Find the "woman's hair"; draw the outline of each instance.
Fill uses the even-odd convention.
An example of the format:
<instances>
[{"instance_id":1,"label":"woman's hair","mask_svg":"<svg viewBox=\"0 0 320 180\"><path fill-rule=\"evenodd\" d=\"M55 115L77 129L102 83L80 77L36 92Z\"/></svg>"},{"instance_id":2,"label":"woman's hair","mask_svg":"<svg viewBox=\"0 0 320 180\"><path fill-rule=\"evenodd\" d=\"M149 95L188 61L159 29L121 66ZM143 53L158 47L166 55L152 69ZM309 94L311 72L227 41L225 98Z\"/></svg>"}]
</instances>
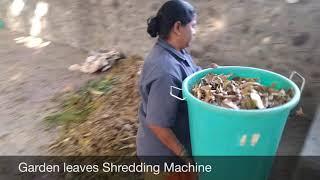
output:
<instances>
[{"instance_id":1,"label":"woman's hair","mask_svg":"<svg viewBox=\"0 0 320 180\"><path fill-rule=\"evenodd\" d=\"M159 36L165 40L168 36L172 28L177 21L180 21L183 26L184 26L191 22L195 15L195 11L192 5L187 2L183 0L170 0L163 4L162 6L157 13L157 15L148 19L148 24L147 31L152 38Z\"/></svg>"}]
</instances>

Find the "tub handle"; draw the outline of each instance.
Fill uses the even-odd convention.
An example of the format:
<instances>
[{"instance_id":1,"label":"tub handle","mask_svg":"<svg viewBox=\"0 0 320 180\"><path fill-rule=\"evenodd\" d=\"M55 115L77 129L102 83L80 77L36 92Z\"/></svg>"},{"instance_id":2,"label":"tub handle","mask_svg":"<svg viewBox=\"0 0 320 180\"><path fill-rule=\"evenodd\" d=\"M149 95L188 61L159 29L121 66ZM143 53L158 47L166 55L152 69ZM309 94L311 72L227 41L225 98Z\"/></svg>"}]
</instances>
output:
<instances>
[{"instance_id":1,"label":"tub handle","mask_svg":"<svg viewBox=\"0 0 320 180\"><path fill-rule=\"evenodd\" d=\"M292 80L293 80L293 78L296 74L302 81L302 83L300 87L300 92L302 93L303 90L305 86L305 79L302 75L295 71L293 71L290 76L289 79Z\"/></svg>"},{"instance_id":2,"label":"tub handle","mask_svg":"<svg viewBox=\"0 0 320 180\"><path fill-rule=\"evenodd\" d=\"M171 86L170 89L170 95L175 98L181 101L183 101L187 99L185 98L181 98L173 94L173 89L177 89L177 90L181 91L183 90L174 86Z\"/></svg>"}]
</instances>

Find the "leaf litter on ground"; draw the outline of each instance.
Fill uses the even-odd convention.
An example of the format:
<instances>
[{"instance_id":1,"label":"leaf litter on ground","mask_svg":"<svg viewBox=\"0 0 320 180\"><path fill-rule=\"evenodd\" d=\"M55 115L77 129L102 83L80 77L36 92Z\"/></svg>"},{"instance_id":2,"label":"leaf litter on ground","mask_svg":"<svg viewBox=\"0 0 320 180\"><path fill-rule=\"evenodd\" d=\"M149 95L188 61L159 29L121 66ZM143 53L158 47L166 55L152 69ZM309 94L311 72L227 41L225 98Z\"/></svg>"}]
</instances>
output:
<instances>
[{"instance_id":1,"label":"leaf litter on ground","mask_svg":"<svg viewBox=\"0 0 320 180\"><path fill-rule=\"evenodd\" d=\"M138 105L140 100L137 86L139 74L138 72L141 68L143 63L143 58L136 56L132 56L121 60L106 74L106 81L102 80L93 81L91 82L80 90L94 99L89 101L95 104L95 108L85 118L81 123L73 123L70 125L63 128L63 132L56 142L52 143L50 147L50 152L55 155L74 156L111 156L115 157L134 156L136 155L135 139L138 126Z\"/></svg>"}]
</instances>

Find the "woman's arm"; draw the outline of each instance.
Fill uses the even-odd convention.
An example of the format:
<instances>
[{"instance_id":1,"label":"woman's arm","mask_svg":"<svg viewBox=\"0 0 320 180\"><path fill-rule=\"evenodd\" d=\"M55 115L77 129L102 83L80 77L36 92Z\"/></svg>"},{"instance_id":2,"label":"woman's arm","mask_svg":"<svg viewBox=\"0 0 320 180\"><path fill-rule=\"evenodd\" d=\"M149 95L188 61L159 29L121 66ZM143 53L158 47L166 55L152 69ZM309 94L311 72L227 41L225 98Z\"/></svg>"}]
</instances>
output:
<instances>
[{"instance_id":1,"label":"woman's arm","mask_svg":"<svg viewBox=\"0 0 320 180\"><path fill-rule=\"evenodd\" d=\"M177 119L178 110L181 103L180 101L174 98L170 94L170 87L172 86L177 87L181 87L182 81L169 74L164 74L159 77L154 81L152 82L148 96L148 100L146 110L147 108L146 118L147 124L150 129L161 142L176 155L180 156L184 152L185 152L183 145L179 141L174 133L170 128L174 126ZM185 153L182 155L187 155Z\"/></svg>"},{"instance_id":2,"label":"woman's arm","mask_svg":"<svg viewBox=\"0 0 320 180\"><path fill-rule=\"evenodd\" d=\"M164 128L154 125L149 125L149 127L152 131L159 139L160 141L172 151L173 151L175 155L180 156L185 156L188 155L184 153L185 150L183 146L176 137L175 135L170 128Z\"/></svg>"}]
</instances>

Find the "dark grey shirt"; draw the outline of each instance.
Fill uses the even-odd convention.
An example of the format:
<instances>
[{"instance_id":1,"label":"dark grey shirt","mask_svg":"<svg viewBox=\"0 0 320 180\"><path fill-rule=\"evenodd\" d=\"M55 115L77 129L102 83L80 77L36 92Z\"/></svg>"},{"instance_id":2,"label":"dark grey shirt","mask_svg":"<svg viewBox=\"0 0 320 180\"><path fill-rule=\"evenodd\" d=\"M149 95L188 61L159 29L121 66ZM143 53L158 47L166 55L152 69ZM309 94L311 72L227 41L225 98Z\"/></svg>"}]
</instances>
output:
<instances>
[{"instance_id":1,"label":"dark grey shirt","mask_svg":"<svg viewBox=\"0 0 320 180\"><path fill-rule=\"evenodd\" d=\"M181 88L183 80L188 76L201 69L200 67L194 64L190 55L186 50L178 51L176 50L165 41L159 38L150 53L145 60L140 80L139 89L142 100L139 110L139 125L137 139L137 152L138 156L174 156L174 153L163 144L148 127L149 124L155 125L166 128L171 128L179 140L191 154L191 148L188 115L187 106L186 102L177 100L170 95L170 86L173 86ZM182 92L175 92L176 95L182 96Z\"/></svg>"}]
</instances>

